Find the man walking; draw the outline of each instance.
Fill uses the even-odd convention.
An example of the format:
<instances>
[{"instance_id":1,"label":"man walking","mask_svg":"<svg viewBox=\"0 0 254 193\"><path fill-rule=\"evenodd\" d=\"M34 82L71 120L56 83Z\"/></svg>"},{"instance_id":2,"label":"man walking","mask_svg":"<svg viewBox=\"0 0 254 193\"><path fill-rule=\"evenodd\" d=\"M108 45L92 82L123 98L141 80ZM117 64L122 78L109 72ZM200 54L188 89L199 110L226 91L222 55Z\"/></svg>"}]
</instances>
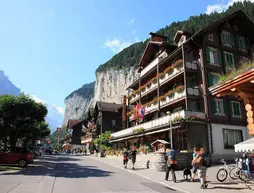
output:
<instances>
[{"instance_id":1,"label":"man walking","mask_svg":"<svg viewBox=\"0 0 254 193\"><path fill-rule=\"evenodd\" d=\"M133 166L132 168L134 171L134 167L136 160L136 153L137 155L136 147L133 147L133 150L131 152L131 157Z\"/></svg>"},{"instance_id":2,"label":"man walking","mask_svg":"<svg viewBox=\"0 0 254 193\"><path fill-rule=\"evenodd\" d=\"M171 171L173 181L176 183L176 178L175 171L177 162L176 161L176 153L174 149L173 148L171 149L167 149L166 152L165 156L166 166L166 173L165 180L169 181L168 180L169 174L169 171Z\"/></svg>"}]
</instances>

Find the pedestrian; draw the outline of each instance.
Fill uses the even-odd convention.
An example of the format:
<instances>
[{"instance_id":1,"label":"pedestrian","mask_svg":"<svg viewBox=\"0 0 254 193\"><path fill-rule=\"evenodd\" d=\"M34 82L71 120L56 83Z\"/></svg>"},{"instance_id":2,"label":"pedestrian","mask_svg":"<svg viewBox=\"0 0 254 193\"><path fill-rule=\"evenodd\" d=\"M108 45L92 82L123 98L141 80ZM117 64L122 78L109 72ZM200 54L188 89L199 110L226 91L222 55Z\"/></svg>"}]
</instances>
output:
<instances>
[{"instance_id":1,"label":"pedestrian","mask_svg":"<svg viewBox=\"0 0 254 193\"><path fill-rule=\"evenodd\" d=\"M206 176L207 170L206 166L207 164L205 160L206 160L205 153L204 149L202 148L201 147L200 152L194 159L193 158L192 165L196 165L194 166L197 167L197 171L200 179L201 185L200 189L205 189L209 186L208 185L206 181Z\"/></svg>"},{"instance_id":2,"label":"pedestrian","mask_svg":"<svg viewBox=\"0 0 254 193\"><path fill-rule=\"evenodd\" d=\"M127 168L128 160L128 153L127 149L124 149L123 152L123 163L125 170Z\"/></svg>"},{"instance_id":3,"label":"pedestrian","mask_svg":"<svg viewBox=\"0 0 254 193\"><path fill-rule=\"evenodd\" d=\"M169 173L170 170L171 172L173 181L176 183L176 178L175 171L177 163L176 158L176 152L172 147L171 149L167 149L166 152L165 156L166 166L166 171L165 180L168 181Z\"/></svg>"},{"instance_id":4,"label":"pedestrian","mask_svg":"<svg viewBox=\"0 0 254 193\"><path fill-rule=\"evenodd\" d=\"M197 167L194 165L192 165L193 169L193 172L191 181L194 182L197 171ZM198 154L199 156L200 151L199 153L199 148L198 147L194 147L193 150L194 151L193 154L193 158L192 161Z\"/></svg>"},{"instance_id":5,"label":"pedestrian","mask_svg":"<svg viewBox=\"0 0 254 193\"><path fill-rule=\"evenodd\" d=\"M133 166L132 168L134 171L134 166L136 161L136 157L137 151L135 145L132 149L131 153L131 157Z\"/></svg>"}]
</instances>

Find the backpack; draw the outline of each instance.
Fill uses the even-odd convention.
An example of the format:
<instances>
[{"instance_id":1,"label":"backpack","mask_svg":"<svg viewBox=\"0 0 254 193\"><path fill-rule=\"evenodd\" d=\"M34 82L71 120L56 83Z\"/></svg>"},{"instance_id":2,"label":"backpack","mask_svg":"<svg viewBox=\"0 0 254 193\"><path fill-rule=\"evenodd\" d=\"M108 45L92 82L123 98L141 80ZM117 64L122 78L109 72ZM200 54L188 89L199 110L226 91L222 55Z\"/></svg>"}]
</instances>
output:
<instances>
[{"instance_id":1,"label":"backpack","mask_svg":"<svg viewBox=\"0 0 254 193\"><path fill-rule=\"evenodd\" d=\"M208 156L204 156L203 161L203 166L208 167L212 166L210 164L210 160Z\"/></svg>"}]
</instances>

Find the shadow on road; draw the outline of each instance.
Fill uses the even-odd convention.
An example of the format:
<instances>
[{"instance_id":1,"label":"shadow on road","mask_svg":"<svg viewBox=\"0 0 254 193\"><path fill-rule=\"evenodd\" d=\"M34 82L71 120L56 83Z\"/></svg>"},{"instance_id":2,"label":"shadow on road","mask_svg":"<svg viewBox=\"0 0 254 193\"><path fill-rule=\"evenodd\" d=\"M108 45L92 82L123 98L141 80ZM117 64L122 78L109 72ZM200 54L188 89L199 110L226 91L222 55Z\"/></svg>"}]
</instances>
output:
<instances>
[{"instance_id":1,"label":"shadow on road","mask_svg":"<svg viewBox=\"0 0 254 193\"><path fill-rule=\"evenodd\" d=\"M9 173L10 172L2 173L2 175L8 175L39 176L47 176L67 178L79 178L100 177L105 177L109 176L113 173L112 172L103 170L100 169L95 166L91 166L83 165L80 164L76 161L80 161L80 159L71 157L64 156L60 156L57 158L54 156L43 156L36 160L34 164L29 165L25 168L22 170Z\"/></svg>"}]
</instances>

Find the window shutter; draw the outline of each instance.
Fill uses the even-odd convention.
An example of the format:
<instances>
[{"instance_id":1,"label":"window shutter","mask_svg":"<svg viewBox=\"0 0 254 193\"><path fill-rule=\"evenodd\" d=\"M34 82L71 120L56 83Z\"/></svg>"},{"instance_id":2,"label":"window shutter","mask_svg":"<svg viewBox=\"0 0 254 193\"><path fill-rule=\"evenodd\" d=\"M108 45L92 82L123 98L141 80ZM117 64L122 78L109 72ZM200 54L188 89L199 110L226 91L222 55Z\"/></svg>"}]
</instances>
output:
<instances>
[{"instance_id":1,"label":"window shutter","mask_svg":"<svg viewBox=\"0 0 254 193\"><path fill-rule=\"evenodd\" d=\"M224 106L223 104L224 110L225 115L228 115L228 101L225 99L223 99L223 102Z\"/></svg>"},{"instance_id":2,"label":"window shutter","mask_svg":"<svg viewBox=\"0 0 254 193\"><path fill-rule=\"evenodd\" d=\"M235 35L235 45L239 50L239 45L240 47L239 42L239 36L237 35Z\"/></svg>"},{"instance_id":3,"label":"window shutter","mask_svg":"<svg viewBox=\"0 0 254 193\"><path fill-rule=\"evenodd\" d=\"M234 55L227 54L229 55L230 63L230 67L233 68L234 66L233 67L234 61Z\"/></svg>"},{"instance_id":4,"label":"window shutter","mask_svg":"<svg viewBox=\"0 0 254 193\"><path fill-rule=\"evenodd\" d=\"M224 34L225 36L224 32L220 32L222 33L220 35L222 44L225 44L225 41Z\"/></svg>"},{"instance_id":5,"label":"window shutter","mask_svg":"<svg viewBox=\"0 0 254 193\"><path fill-rule=\"evenodd\" d=\"M246 51L247 49L248 51L251 47L251 46L250 42L248 38L245 38Z\"/></svg>"},{"instance_id":6,"label":"window shutter","mask_svg":"<svg viewBox=\"0 0 254 193\"><path fill-rule=\"evenodd\" d=\"M232 34L230 34L230 44L233 46L235 46L235 42L234 35Z\"/></svg>"},{"instance_id":7,"label":"window shutter","mask_svg":"<svg viewBox=\"0 0 254 193\"><path fill-rule=\"evenodd\" d=\"M220 50L217 50L217 54L218 62L219 65L222 65L222 55Z\"/></svg>"},{"instance_id":8,"label":"window shutter","mask_svg":"<svg viewBox=\"0 0 254 193\"><path fill-rule=\"evenodd\" d=\"M211 61L210 56L210 51L209 47L206 47L206 58L208 63L210 64Z\"/></svg>"},{"instance_id":9,"label":"window shutter","mask_svg":"<svg viewBox=\"0 0 254 193\"><path fill-rule=\"evenodd\" d=\"M211 86L213 86L213 78L211 73L209 71L208 76L208 84L209 88Z\"/></svg>"},{"instance_id":10,"label":"window shutter","mask_svg":"<svg viewBox=\"0 0 254 193\"><path fill-rule=\"evenodd\" d=\"M213 97L211 105L212 107L212 113L216 113L216 102L214 98Z\"/></svg>"}]
</instances>

